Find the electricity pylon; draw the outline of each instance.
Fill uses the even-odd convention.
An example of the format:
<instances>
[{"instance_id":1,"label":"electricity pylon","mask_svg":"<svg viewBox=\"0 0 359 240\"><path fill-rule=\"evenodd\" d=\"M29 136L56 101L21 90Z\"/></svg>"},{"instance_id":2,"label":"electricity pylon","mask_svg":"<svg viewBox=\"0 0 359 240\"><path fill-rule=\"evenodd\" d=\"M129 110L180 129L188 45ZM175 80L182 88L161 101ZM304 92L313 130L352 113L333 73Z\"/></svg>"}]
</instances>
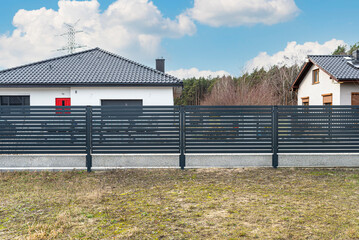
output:
<instances>
[{"instance_id":1,"label":"electricity pylon","mask_svg":"<svg viewBox=\"0 0 359 240\"><path fill-rule=\"evenodd\" d=\"M58 36L67 36L67 45L59 49L56 50L59 51L66 51L70 54L74 53L76 49L87 47L85 45L81 45L76 43L76 34L79 33L84 32L82 31L77 31L75 27L79 21L79 20L74 24L73 25L65 23L64 25L66 26L67 30L67 32L60 35Z\"/></svg>"}]
</instances>

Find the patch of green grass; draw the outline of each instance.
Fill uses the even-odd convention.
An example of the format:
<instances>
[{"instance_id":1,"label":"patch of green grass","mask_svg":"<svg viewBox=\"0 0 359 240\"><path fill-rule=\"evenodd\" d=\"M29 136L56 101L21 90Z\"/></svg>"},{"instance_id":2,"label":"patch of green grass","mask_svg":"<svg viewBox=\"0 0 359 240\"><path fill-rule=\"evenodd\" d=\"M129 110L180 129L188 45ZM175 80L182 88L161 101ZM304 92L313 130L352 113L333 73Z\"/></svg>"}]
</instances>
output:
<instances>
[{"instance_id":1,"label":"patch of green grass","mask_svg":"<svg viewBox=\"0 0 359 240\"><path fill-rule=\"evenodd\" d=\"M190 239L359 239L359 212L356 207L359 200L359 169L254 169L202 169L181 171L165 169L161 170L127 170L87 173L82 171L66 172L22 172L0 173L0 239Z\"/></svg>"}]
</instances>

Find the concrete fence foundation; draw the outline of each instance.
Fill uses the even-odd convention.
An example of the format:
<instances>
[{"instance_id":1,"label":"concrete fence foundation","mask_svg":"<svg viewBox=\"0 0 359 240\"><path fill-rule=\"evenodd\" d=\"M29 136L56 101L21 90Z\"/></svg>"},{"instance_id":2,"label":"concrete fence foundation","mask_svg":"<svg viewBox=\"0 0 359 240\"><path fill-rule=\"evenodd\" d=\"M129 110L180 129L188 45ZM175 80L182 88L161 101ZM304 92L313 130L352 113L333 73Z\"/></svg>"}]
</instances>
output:
<instances>
[{"instance_id":1,"label":"concrete fence foundation","mask_svg":"<svg viewBox=\"0 0 359 240\"><path fill-rule=\"evenodd\" d=\"M359 153L344 153L338 154L320 153L313 153L311 154L279 154L279 166L282 167L359 167Z\"/></svg>"},{"instance_id":2,"label":"concrete fence foundation","mask_svg":"<svg viewBox=\"0 0 359 240\"><path fill-rule=\"evenodd\" d=\"M27 170L82 170L86 169L86 155L0 155L0 171ZM93 154L93 170L101 170L123 168L179 168L179 154L134 154L112 155L101 155ZM226 168L249 167L272 167L272 154L186 154L186 168ZM279 154L279 167L359 167L359 154L342 153L344 154Z\"/></svg>"},{"instance_id":3,"label":"concrete fence foundation","mask_svg":"<svg viewBox=\"0 0 359 240\"><path fill-rule=\"evenodd\" d=\"M226 168L247 167L272 167L272 154L186 154L186 168Z\"/></svg>"}]
</instances>

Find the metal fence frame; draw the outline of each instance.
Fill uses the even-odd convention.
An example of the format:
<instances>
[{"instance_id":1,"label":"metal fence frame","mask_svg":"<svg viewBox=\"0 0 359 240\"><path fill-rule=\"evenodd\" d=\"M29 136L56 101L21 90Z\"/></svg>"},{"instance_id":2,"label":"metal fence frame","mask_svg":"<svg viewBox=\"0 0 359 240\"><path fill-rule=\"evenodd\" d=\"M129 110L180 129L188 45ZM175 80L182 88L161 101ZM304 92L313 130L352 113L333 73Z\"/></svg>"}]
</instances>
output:
<instances>
[{"instance_id":1,"label":"metal fence frame","mask_svg":"<svg viewBox=\"0 0 359 240\"><path fill-rule=\"evenodd\" d=\"M278 153L359 153L359 106L144 106L114 107L108 106L64 107L42 106L36 107L32 106L10 107L0 107L0 154L86 154L86 167L90 173L92 166L92 155L113 153L127 154L131 153L140 154L146 153L157 154L171 153L179 155L179 168L184 169L186 165L186 154L211 153L267 153L272 154L272 167L278 167Z\"/></svg>"}]
</instances>

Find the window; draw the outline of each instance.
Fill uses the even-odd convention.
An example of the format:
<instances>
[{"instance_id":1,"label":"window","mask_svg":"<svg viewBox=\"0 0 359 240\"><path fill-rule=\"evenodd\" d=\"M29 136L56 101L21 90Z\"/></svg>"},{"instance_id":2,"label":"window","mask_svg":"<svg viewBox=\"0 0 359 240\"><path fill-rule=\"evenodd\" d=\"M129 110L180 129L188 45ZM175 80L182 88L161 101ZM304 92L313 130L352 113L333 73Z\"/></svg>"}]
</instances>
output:
<instances>
[{"instance_id":1,"label":"window","mask_svg":"<svg viewBox=\"0 0 359 240\"><path fill-rule=\"evenodd\" d=\"M302 105L307 106L309 105L309 97L303 97L302 100Z\"/></svg>"},{"instance_id":2,"label":"window","mask_svg":"<svg viewBox=\"0 0 359 240\"><path fill-rule=\"evenodd\" d=\"M359 105L359 92L352 92L351 95L351 105Z\"/></svg>"},{"instance_id":3,"label":"window","mask_svg":"<svg viewBox=\"0 0 359 240\"><path fill-rule=\"evenodd\" d=\"M5 106L3 107L10 106L29 106L30 104L30 97L28 96L0 96L0 106ZM15 114L19 114L19 113L23 114L27 114L29 113L29 109L25 109L21 108L22 109L6 108L2 108L0 112L0 115Z\"/></svg>"},{"instance_id":4,"label":"window","mask_svg":"<svg viewBox=\"0 0 359 240\"><path fill-rule=\"evenodd\" d=\"M3 106L29 106L30 104L30 97L28 96L0 96L0 105Z\"/></svg>"},{"instance_id":5,"label":"window","mask_svg":"<svg viewBox=\"0 0 359 240\"><path fill-rule=\"evenodd\" d=\"M319 69L315 69L317 70L313 70L313 84L318 84L319 82Z\"/></svg>"},{"instance_id":6,"label":"window","mask_svg":"<svg viewBox=\"0 0 359 240\"><path fill-rule=\"evenodd\" d=\"M332 93L328 93L330 94L322 94L323 98L323 105L332 105Z\"/></svg>"}]
</instances>

